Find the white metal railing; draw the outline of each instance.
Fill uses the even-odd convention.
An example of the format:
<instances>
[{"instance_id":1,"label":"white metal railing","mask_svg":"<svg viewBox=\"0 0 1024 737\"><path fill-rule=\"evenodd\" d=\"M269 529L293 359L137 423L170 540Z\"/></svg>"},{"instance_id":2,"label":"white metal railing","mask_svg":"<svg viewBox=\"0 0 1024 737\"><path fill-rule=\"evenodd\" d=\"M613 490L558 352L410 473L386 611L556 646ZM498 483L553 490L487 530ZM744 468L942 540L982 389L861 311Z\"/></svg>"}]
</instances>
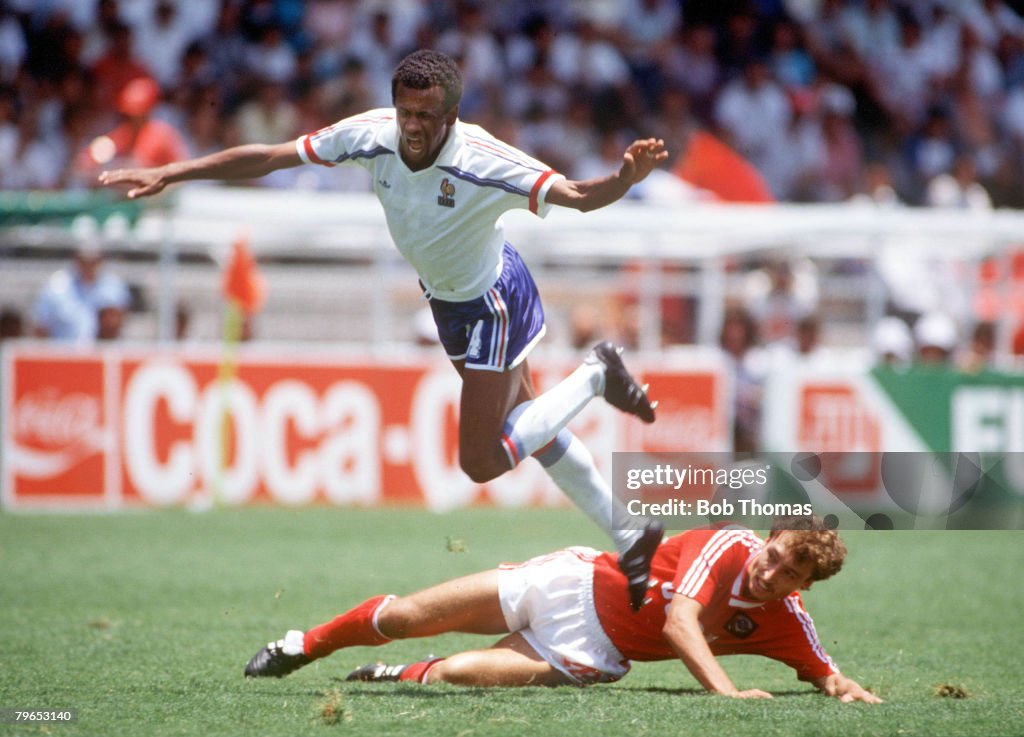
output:
<instances>
[{"instance_id":1,"label":"white metal railing","mask_svg":"<svg viewBox=\"0 0 1024 737\"><path fill-rule=\"evenodd\" d=\"M764 205L750 206L683 203L672 206L626 201L586 214L556 207L544 221L520 210L506 214L506 232L535 272L547 302L560 283L570 290L587 283L596 291L625 288L633 291L640 311L641 347L651 349L660 345L660 299L667 294L688 296L697 303L696 336L700 343L715 343L726 297L735 292L735 280L727 266L738 258L804 256L819 260L858 259L875 265L883 256L921 260L940 260L964 265L968 276L959 287L968 295L974 290L973 266L984 257L1008 258L1012 248L1024 242L1024 213L1013 211L973 212L846 205ZM111 243L158 254L160 335L169 336L175 298L182 289L176 264L181 251L200 251L219 261L241 229L247 229L253 250L264 260L288 259L349 262L347 284L363 288L373 340L387 341L396 338L395 316L407 309L409 273L391 242L380 206L372 194L239 188L205 185L182 186L154 203L133 229L109 221L101 234ZM822 293L860 298L865 323L873 322L882 312L886 296L873 272L862 277L826 278ZM13 237L26 244L45 243L51 238L35 228L22 230ZM685 266L684 274L665 274L664 265ZM627 280L615 270L628 263L632 270ZM312 289L331 288L327 277Z\"/></svg>"}]
</instances>

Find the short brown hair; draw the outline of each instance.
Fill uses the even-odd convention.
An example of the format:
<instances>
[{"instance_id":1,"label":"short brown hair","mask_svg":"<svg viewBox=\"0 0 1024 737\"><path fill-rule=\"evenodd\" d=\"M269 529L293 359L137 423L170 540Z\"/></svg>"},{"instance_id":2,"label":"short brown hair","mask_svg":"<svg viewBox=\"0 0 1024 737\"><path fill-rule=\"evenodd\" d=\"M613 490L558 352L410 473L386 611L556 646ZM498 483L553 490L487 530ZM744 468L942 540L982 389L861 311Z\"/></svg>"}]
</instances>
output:
<instances>
[{"instance_id":1,"label":"short brown hair","mask_svg":"<svg viewBox=\"0 0 1024 737\"><path fill-rule=\"evenodd\" d=\"M398 64L392 78L392 100L394 100L399 85L412 89L423 90L436 86L441 87L444 91L444 106L445 112L449 111L460 102L463 88L461 74L455 61L447 55L438 51L423 49L411 53Z\"/></svg>"},{"instance_id":2,"label":"short brown hair","mask_svg":"<svg viewBox=\"0 0 1024 737\"><path fill-rule=\"evenodd\" d=\"M787 546L799 561L812 563L811 582L824 580L834 575L840 571L848 551L844 543L834 529L828 528L818 515L777 517L771 528L769 540L785 532L791 533Z\"/></svg>"}]
</instances>

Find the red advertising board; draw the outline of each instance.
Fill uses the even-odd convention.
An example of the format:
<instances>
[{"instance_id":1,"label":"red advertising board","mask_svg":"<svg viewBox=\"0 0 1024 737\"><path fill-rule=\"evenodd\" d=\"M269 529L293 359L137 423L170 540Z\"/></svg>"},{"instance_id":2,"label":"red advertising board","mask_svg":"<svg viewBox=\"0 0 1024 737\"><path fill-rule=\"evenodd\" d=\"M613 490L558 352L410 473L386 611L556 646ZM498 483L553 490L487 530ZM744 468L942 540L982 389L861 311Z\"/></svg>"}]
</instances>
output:
<instances>
[{"instance_id":1,"label":"red advertising board","mask_svg":"<svg viewBox=\"0 0 1024 737\"><path fill-rule=\"evenodd\" d=\"M101 357L70 355L57 362L38 355L17 362L17 373L13 377L18 391L4 398L5 436L12 439L4 444L4 467L16 475L18 493L26 498L56 496L70 500L103 500L105 496L106 457L109 449L110 419L104 401L105 367Z\"/></svg>"},{"instance_id":2,"label":"red advertising board","mask_svg":"<svg viewBox=\"0 0 1024 737\"><path fill-rule=\"evenodd\" d=\"M478 503L516 506L564 503L537 463L527 463L487 485L476 485L458 468L457 417L460 380L447 362L429 353L400 353L386 358L267 347L243 351L235 370L226 377L218 350L195 351L108 347L82 352L17 342L3 347L3 503L9 508L68 506L181 505L212 502L233 505L250 503L367 505L420 503L438 511ZM661 403L658 423L646 427L598 401L590 404L571 426L608 470L612 451L728 450L728 386L722 361L703 353L656 364L633 360ZM573 363L533 358L536 386L550 386L573 368Z\"/></svg>"}]
</instances>

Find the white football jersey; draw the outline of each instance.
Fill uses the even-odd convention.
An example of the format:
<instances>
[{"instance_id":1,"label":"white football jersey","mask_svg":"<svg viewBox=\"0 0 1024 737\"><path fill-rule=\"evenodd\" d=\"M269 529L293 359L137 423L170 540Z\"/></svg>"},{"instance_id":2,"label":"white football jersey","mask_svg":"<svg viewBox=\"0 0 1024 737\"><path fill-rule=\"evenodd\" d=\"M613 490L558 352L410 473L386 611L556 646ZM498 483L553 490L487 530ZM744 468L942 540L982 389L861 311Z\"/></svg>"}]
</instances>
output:
<instances>
[{"instance_id":1,"label":"white football jersey","mask_svg":"<svg viewBox=\"0 0 1024 737\"><path fill-rule=\"evenodd\" d=\"M398 249L415 269L429 294L445 301L468 301L484 295L501 274L504 233L501 215L512 208L525 208L544 218L551 206L544 201L550 186L563 177L546 165L489 135L483 128L457 120L432 166L420 171L411 171L399 156L399 132L394 108L383 108L356 115L298 139L295 146L304 162L332 166L348 162L366 168L373 178L375 192L383 206L390 233Z\"/></svg>"}]
</instances>

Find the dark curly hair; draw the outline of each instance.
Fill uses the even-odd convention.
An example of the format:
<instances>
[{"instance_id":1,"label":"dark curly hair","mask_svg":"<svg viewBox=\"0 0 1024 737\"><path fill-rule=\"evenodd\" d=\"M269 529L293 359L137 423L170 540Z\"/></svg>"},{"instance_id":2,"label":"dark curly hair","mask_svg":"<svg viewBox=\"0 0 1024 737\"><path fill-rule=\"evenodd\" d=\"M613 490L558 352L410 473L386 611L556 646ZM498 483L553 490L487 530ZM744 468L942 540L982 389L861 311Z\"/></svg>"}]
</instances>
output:
<instances>
[{"instance_id":1,"label":"dark curly hair","mask_svg":"<svg viewBox=\"0 0 1024 737\"><path fill-rule=\"evenodd\" d=\"M789 547L798 561L811 563L813 567L810 581L819 581L827 579L840 571L847 554L847 548L834 529L828 528L818 515L777 517L772 526L769 539L785 532L790 532Z\"/></svg>"},{"instance_id":2,"label":"dark curly hair","mask_svg":"<svg viewBox=\"0 0 1024 737\"><path fill-rule=\"evenodd\" d=\"M444 91L444 108L447 113L461 101L463 86L461 74L455 61L445 54L437 51L424 49L413 52L404 58L395 69L392 79L392 100L394 101L399 84L411 89L423 90L439 85Z\"/></svg>"}]
</instances>

